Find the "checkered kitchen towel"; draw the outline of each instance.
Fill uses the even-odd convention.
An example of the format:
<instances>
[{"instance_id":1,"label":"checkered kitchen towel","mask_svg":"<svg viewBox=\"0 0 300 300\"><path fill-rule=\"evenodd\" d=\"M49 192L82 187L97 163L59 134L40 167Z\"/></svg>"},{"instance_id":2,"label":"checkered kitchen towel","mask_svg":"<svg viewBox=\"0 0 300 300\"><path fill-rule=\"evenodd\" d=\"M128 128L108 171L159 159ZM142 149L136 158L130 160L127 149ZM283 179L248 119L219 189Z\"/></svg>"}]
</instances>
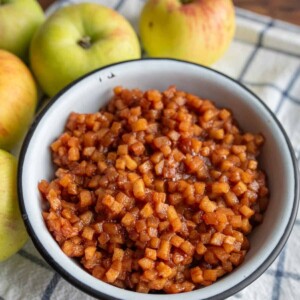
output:
<instances>
[{"instance_id":1,"label":"checkered kitchen towel","mask_svg":"<svg viewBox=\"0 0 300 300\"><path fill-rule=\"evenodd\" d=\"M300 159L300 28L265 17L237 9L237 30L235 39L226 55L213 67L239 80L260 96L263 101L274 111L285 128L295 149L296 154ZM37 299L73 300L82 299L93 299L75 288L53 271L34 248L33 244L29 241L25 247L7 261L0 264L0 300ZM229 299L258 299L271 300L300 299L300 236L300 216L298 216L294 229L287 244L279 257L263 275L244 290L233 296ZM93 0L97 2L112 7L117 10L133 23L136 29L139 13L144 3L142 0ZM49 14L62 5L79 2L75 0L71 1L58 1L48 10Z\"/></svg>"}]
</instances>

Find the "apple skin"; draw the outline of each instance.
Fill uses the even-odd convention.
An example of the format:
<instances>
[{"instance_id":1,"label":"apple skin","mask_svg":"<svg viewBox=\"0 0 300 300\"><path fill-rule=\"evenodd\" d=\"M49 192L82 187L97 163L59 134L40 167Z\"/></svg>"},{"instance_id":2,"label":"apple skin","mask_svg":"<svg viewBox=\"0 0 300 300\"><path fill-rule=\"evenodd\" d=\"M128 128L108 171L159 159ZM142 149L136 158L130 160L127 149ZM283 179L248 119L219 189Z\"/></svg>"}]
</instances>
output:
<instances>
[{"instance_id":1,"label":"apple skin","mask_svg":"<svg viewBox=\"0 0 300 300\"><path fill-rule=\"evenodd\" d=\"M4 49L15 54L24 61L28 61L29 47L32 37L37 28L43 23L45 18L44 13L38 2L35 0L2 0L0 3L0 49Z\"/></svg>"},{"instance_id":2,"label":"apple skin","mask_svg":"<svg viewBox=\"0 0 300 300\"><path fill-rule=\"evenodd\" d=\"M0 50L0 148L7 150L12 150L20 141L24 135L34 115L37 102L37 88L33 77L27 66L15 55L4 50Z\"/></svg>"},{"instance_id":3,"label":"apple skin","mask_svg":"<svg viewBox=\"0 0 300 300\"><path fill-rule=\"evenodd\" d=\"M188 3L184 4L179 0L148 0L143 9L139 21L139 28L141 40L144 48L149 56L158 57L167 57L185 60L208 66L214 63L222 56L229 46L235 31L235 14L232 0L193 0Z\"/></svg>"},{"instance_id":4,"label":"apple skin","mask_svg":"<svg viewBox=\"0 0 300 300\"><path fill-rule=\"evenodd\" d=\"M28 239L28 237L21 215L18 204L17 189L17 161L15 157L6 151L0 149L0 224L0 261L4 261L21 249Z\"/></svg>"},{"instance_id":5,"label":"apple skin","mask_svg":"<svg viewBox=\"0 0 300 300\"><path fill-rule=\"evenodd\" d=\"M135 32L127 20L117 12L107 7L97 4L84 3L63 7L50 16L46 22L42 25L33 38L30 49L30 60L31 68L36 76L44 92L50 96L54 95L69 83L87 73L100 67L121 61L140 58L141 54L139 42ZM91 40L85 48L78 43L83 41L86 38Z\"/></svg>"}]
</instances>

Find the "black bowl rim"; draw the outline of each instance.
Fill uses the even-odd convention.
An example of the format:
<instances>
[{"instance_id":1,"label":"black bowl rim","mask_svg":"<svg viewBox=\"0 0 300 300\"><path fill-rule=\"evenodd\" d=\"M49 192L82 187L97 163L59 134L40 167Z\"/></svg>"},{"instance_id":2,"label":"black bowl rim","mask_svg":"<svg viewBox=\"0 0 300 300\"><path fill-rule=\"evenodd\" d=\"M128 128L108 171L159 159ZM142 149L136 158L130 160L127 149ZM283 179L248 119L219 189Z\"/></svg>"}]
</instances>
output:
<instances>
[{"instance_id":1,"label":"black bowl rim","mask_svg":"<svg viewBox=\"0 0 300 300\"><path fill-rule=\"evenodd\" d=\"M67 91L83 79L93 74L117 65L132 63L145 60L150 61L170 61L197 66L197 67L206 69L212 72L222 76L228 79L241 87L253 96L263 106L273 119L283 135L285 139L289 149L292 161L295 181L295 185L293 207L291 216L283 234L280 240L272 252L260 266L249 276L236 285L214 296L200 300L221 300L233 295L246 287L262 275L278 256L286 243L291 233L296 219L299 203L299 170L297 164L297 160L291 143L288 136L283 127L275 115L262 100L242 83L221 72L206 66L178 59L164 58L143 58L123 61L99 68L84 75L69 84L53 97L42 109L36 117L31 125L23 142L20 153L18 167L17 184L19 203L22 216L24 222L27 230L35 246L44 259L49 263L51 267L70 283L81 290L94 297L113 300L121 300L121 298L116 298L94 289L76 278L59 265L50 255L47 250L37 237L33 228L28 218L23 197L22 182L23 165L26 156L26 152L32 137L40 121L52 105ZM119 293L122 294L122 288Z\"/></svg>"}]
</instances>

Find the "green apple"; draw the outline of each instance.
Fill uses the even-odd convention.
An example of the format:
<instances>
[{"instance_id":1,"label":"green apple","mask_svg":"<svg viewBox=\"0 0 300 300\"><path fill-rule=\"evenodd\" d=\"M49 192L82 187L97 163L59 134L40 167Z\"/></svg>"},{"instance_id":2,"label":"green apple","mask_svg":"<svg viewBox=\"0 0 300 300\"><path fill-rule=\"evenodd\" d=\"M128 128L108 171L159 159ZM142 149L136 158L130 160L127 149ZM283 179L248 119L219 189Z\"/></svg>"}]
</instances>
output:
<instances>
[{"instance_id":1,"label":"green apple","mask_svg":"<svg viewBox=\"0 0 300 300\"><path fill-rule=\"evenodd\" d=\"M34 115L37 102L37 89L36 84L30 71L26 65L15 55L4 50L0 50L0 148L7 150L13 149L20 141L24 135Z\"/></svg>"},{"instance_id":2,"label":"green apple","mask_svg":"<svg viewBox=\"0 0 300 300\"><path fill-rule=\"evenodd\" d=\"M15 157L6 151L0 149L0 224L0 262L5 260L17 252L25 243L29 239L19 210L17 194L17 161Z\"/></svg>"},{"instance_id":3,"label":"green apple","mask_svg":"<svg viewBox=\"0 0 300 300\"><path fill-rule=\"evenodd\" d=\"M149 56L158 57L167 57L185 60L205 65L210 65L219 59L227 49L233 37L235 29L235 14L232 0L148 0L142 10L139 22L140 37L144 48Z\"/></svg>"},{"instance_id":4,"label":"green apple","mask_svg":"<svg viewBox=\"0 0 300 300\"><path fill-rule=\"evenodd\" d=\"M30 42L35 31L44 21L45 17L42 9L36 0L0 0L0 49L4 49L15 54L25 61L27 61Z\"/></svg>"},{"instance_id":5,"label":"green apple","mask_svg":"<svg viewBox=\"0 0 300 300\"><path fill-rule=\"evenodd\" d=\"M84 3L63 7L50 16L46 22L42 25L33 38L30 49L30 60L31 68L45 93L52 96L72 81L89 72L100 67L125 60L140 58L140 45L136 34L132 27L125 18L115 11L109 8L98 4Z\"/></svg>"}]
</instances>

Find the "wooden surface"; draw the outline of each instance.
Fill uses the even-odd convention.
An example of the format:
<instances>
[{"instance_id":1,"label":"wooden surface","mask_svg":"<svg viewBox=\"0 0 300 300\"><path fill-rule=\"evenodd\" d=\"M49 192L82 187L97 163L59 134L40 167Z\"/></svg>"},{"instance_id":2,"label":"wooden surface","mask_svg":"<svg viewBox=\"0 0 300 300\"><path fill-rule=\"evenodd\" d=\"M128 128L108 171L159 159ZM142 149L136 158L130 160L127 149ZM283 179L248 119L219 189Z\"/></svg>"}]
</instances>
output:
<instances>
[{"instance_id":1,"label":"wooden surface","mask_svg":"<svg viewBox=\"0 0 300 300\"><path fill-rule=\"evenodd\" d=\"M280 19L295 24L300 25L300 0L233 0L234 4L239 7L265 15L267 15L277 19ZM39 0L39 1L44 9L48 7L55 0Z\"/></svg>"},{"instance_id":2,"label":"wooden surface","mask_svg":"<svg viewBox=\"0 0 300 300\"><path fill-rule=\"evenodd\" d=\"M239 7L253 11L262 14L270 16L274 18L282 20L299 25L300 25L300 0L234 0L234 4Z\"/></svg>"}]
</instances>

